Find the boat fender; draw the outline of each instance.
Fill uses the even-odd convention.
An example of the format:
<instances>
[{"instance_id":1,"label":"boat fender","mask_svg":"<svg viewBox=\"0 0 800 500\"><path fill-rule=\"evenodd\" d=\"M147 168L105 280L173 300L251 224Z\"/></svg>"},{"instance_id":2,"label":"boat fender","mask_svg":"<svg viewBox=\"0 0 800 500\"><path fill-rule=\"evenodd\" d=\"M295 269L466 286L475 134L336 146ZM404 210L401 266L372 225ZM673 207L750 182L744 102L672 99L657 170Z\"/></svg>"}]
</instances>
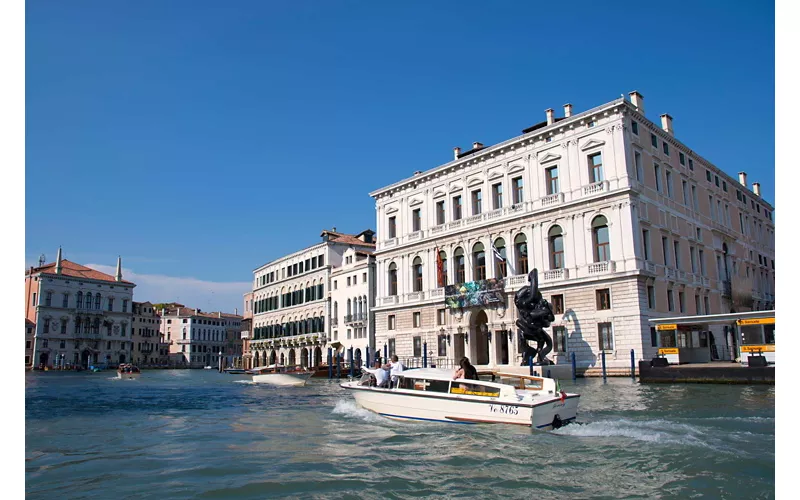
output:
<instances>
[{"instance_id":1,"label":"boat fender","mask_svg":"<svg viewBox=\"0 0 800 500\"><path fill-rule=\"evenodd\" d=\"M558 429L562 427L563 423L559 415L557 413L554 417L552 424L553 429Z\"/></svg>"}]
</instances>

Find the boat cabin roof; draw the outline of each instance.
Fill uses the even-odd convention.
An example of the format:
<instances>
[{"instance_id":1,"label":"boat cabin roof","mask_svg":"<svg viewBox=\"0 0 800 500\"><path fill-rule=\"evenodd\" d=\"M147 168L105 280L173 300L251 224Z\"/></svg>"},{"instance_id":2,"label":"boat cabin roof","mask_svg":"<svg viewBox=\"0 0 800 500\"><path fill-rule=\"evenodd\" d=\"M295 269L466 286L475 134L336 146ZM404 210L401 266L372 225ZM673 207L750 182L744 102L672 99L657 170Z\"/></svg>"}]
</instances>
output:
<instances>
[{"instance_id":1,"label":"boat cabin roof","mask_svg":"<svg viewBox=\"0 0 800 500\"><path fill-rule=\"evenodd\" d=\"M491 375L492 379L497 381L461 379L453 380L453 375L454 371L450 369L434 368L420 368L406 370L397 375L409 379L422 379L429 380L450 381L461 383L478 384L485 387L506 388L550 392L554 392L556 387L553 379L510 373L495 371L481 371L478 375ZM503 383L503 379L509 382L513 381L513 383Z\"/></svg>"}]
</instances>

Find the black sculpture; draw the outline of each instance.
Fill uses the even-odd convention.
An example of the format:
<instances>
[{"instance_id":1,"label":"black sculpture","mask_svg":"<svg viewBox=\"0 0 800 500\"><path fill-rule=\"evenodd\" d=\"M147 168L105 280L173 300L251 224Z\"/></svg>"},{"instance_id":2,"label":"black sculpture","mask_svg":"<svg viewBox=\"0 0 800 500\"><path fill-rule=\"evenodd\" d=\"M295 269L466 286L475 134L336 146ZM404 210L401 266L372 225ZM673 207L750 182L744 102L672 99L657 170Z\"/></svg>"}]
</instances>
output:
<instances>
[{"instance_id":1,"label":"black sculpture","mask_svg":"<svg viewBox=\"0 0 800 500\"><path fill-rule=\"evenodd\" d=\"M542 296L538 288L538 269L533 269L529 274L529 284L521 288L515 295L514 301L518 311L518 318L516 324L520 331L525 347L522 365L529 365L529 359L538 356L538 364L543 365L553 364L545 357L551 352L553 344L552 339L548 333L544 331L555 319L551 306ZM528 342L535 341L538 345L534 349ZM545 344L544 349L541 344Z\"/></svg>"}]
</instances>

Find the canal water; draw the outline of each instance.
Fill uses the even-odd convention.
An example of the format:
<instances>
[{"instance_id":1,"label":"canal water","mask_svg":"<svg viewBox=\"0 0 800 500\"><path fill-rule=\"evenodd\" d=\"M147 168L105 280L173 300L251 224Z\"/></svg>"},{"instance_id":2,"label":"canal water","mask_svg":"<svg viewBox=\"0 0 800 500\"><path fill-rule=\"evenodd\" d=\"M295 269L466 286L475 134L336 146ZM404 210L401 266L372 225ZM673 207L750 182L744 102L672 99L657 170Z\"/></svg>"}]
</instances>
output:
<instances>
[{"instance_id":1,"label":"canal water","mask_svg":"<svg viewBox=\"0 0 800 500\"><path fill-rule=\"evenodd\" d=\"M582 394L577 422L552 433L517 427L396 422L357 408L350 394L326 379L313 379L305 388L276 388L250 383L247 377L200 370L145 371L140 380L115 380L113 372L64 374L51 372L26 374L26 498L93 499L124 498L156 499L371 498L687 498L701 495L714 498L774 498L775 452L775 394L773 386L675 385L640 385L628 379L588 379L561 383L566 390Z\"/></svg>"}]
</instances>

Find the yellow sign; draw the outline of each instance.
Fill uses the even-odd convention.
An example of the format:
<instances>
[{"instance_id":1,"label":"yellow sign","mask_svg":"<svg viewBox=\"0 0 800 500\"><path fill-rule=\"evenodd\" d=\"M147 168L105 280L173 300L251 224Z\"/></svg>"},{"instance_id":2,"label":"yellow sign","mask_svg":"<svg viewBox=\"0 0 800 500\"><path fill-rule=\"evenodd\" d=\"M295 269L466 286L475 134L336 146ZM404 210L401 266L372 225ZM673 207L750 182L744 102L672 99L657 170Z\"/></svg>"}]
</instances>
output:
<instances>
[{"instance_id":1,"label":"yellow sign","mask_svg":"<svg viewBox=\"0 0 800 500\"><path fill-rule=\"evenodd\" d=\"M658 350L658 354L662 355L673 354L679 354L679 349L677 348L659 348Z\"/></svg>"},{"instance_id":2,"label":"yellow sign","mask_svg":"<svg viewBox=\"0 0 800 500\"><path fill-rule=\"evenodd\" d=\"M775 317L769 318L745 319L737 320L737 325L754 325L771 324L775 324Z\"/></svg>"},{"instance_id":3,"label":"yellow sign","mask_svg":"<svg viewBox=\"0 0 800 500\"><path fill-rule=\"evenodd\" d=\"M775 352L775 345L744 345L740 347L742 352Z\"/></svg>"},{"instance_id":4,"label":"yellow sign","mask_svg":"<svg viewBox=\"0 0 800 500\"><path fill-rule=\"evenodd\" d=\"M677 324L661 324L656 326L656 330L659 331L672 330L676 330L677 328Z\"/></svg>"}]
</instances>

